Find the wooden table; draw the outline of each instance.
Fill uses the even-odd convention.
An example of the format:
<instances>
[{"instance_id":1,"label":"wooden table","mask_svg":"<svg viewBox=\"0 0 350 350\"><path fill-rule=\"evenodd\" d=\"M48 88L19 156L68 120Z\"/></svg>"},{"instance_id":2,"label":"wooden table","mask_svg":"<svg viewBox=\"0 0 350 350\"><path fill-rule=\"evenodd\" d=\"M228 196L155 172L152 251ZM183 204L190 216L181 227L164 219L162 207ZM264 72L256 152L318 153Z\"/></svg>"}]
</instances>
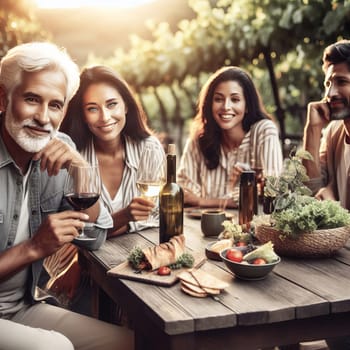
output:
<instances>
[{"instance_id":1,"label":"wooden table","mask_svg":"<svg viewBox=\"0 0 350 350\"><path fill-rule=\"evenodd\" d=\"M350 334L350 245L342 249L332 259L298 259L282 258L281 262L266 279L258 281L245 281L234 278L221 262L208 261L200 268L230 283L229 287L216 299L210 297L204 298L194 298L183 293L178 283L168 288L122 279L106 275L107 270L125 261L130 250L137 245L141 247L158 243L158 229L151 229L138 233L124 235L107 241L102 248L94 252L82 251L81 256L88 267L91 277L99 288L102 296L107 296L125 306L134 326L136 349L177 349L186 350L197 349L204 350L211 349L220 350L231 349L246 350L278 345L288 344ZM200 220L185 217L185 231L187 249L195 252L204 251L205 246L213 239L204 238L200 230ZM98 312L100 316L110 309L101 307Z\"/></svg>"}]
</instances>

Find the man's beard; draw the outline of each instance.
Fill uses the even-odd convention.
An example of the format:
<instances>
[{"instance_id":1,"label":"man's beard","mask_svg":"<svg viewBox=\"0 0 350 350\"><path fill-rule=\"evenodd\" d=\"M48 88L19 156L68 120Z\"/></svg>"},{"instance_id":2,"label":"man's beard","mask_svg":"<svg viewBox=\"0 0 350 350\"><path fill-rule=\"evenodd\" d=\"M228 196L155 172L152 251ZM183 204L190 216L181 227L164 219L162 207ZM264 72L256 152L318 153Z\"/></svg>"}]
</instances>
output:
<instances>
[{"instance_id":1,"label":"man's beard","mask_svg":"<svg viewBox=\"0 0 350 350\"><path fill-rule=\"evenodd\" d=\"M342 108L332 108L330 105L330 119L333 120L342 120L350 118L350 109L349 102L345 99L343 99L341 100L344 105L344 107Z\"/></svg>"},{"instance_id":2,"label":"man's beard","mask_svg":"<svg viewBox=\"0 0 350 350\"><path fill-rule=\"evenodd\" d=\"M25 151L31 153L36 153L42 150L55 135L56 131L50 123L44 126L39 125L35 120L30 119L26 119L20 122L16 122L11 110L11 103L9 103L9 108L7 108L5 118L5 126L7 131L16 143ZM27 133L25 126L29 125L42 128L44 130L50 131L47 135L41 136L33 136Z\"/></svg>"},{"instance_id":3,"label":"man's beard","mask_svg":"<svg viewBox=\"0 0 350 350\"><path fill-rule=\"evenodd\" d=\"M350 118L350 108L348 107L341 110L331 112L331 120L342 120Z\"/></svg>"}]
</instances>

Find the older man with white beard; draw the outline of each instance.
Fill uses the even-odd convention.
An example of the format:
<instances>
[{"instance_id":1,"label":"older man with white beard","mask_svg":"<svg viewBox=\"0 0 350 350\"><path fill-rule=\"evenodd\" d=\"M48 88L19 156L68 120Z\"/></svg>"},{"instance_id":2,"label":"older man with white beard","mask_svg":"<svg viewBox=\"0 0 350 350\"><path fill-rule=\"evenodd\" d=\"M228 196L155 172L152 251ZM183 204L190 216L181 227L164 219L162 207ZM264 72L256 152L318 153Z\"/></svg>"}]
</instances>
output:
<instances>
[{"instance_id":1,"label":"older man with white beard","mask_svg":"<svg viewBox=\"0 0 350 350\"><path fill-rule=\"evenodd\" d=\"M99 232L96 249L105 240L107 228L112 224L111 217L99 202L84 212L71 211L63 196L63 188L68 166L72 163L82 163L86 162L75 149L74 145L68 136L57 131L63 118L68 103L73 96L79 84L79 73L78 68L68 55L53 44L45 43L30 43L17 46L9 51L3 58L0 65L0 218L0 349L32 350L45 349L131 349L133 345L133 335L131 331L112 325L50 305L37 298L36 289L44 258L56 252L67 243L72 242L86 221L92 221Z\"/></svg>"}]
</instances>

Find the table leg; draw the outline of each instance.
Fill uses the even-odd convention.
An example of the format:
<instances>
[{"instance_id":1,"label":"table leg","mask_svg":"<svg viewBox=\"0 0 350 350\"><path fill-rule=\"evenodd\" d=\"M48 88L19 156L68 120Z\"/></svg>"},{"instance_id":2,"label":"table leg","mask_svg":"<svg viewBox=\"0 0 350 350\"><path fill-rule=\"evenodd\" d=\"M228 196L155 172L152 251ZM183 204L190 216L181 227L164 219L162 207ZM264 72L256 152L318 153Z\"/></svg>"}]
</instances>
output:
<instances>
[{"instance_id":1,"label":"table leg","mask_svg":"<svg viewBox=\"0 0 350 350\"><path fill-rule=\"evenodd\" d=\"M150 330L147 326L138 324L134 326L135 338L135 350L198 350L202 348L196 346L195 335L192 333L187 334L171 335L173 336L160 332L155 332L156 329ZM216 349L220 350L220 348Z\"/></svg>"},{"instance_id":2,"label":"table leg","mask_svg":"<svg viewBox=\"0 0 350 350\"><path fill-rule=\"evenodd\" d=\"M137 331L135 329L135 350L147 350L152 349L152 345L147 337L146 337L141 333L143 332Z\"/></svg>"},{"instance_id":3,"label":"table leg","mask_svg":"<svg viewBox=\"0 0 350 350\"><path fill-rule=\"evenodd\" d=\"M99 318L99 287L92 279L91 281L92 295L92 299L91 304L92 314L94 318Z\"/></svg>"}]
</instances>

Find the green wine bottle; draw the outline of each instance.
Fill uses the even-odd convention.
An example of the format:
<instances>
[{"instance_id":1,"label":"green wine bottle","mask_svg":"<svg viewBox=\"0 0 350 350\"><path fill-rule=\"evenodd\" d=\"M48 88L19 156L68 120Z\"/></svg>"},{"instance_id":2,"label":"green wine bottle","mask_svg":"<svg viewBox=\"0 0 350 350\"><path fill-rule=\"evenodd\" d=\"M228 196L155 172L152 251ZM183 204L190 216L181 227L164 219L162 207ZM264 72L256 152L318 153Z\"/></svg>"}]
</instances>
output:
<instances>
[{"instance_id":1,"label":"green wine bottle","mask_svg":"<svg viewBox=\"0 0 350 350\"><path fill-rule=\"evenodd\" d=\"M172 236L183 234L183 218L184 196L182 188L176 183L176 163L175 144L169 144L167 158L167 180L160 193L159 198L159 242L161 243L169 241Z\"/></svg>"}]
</instances>

